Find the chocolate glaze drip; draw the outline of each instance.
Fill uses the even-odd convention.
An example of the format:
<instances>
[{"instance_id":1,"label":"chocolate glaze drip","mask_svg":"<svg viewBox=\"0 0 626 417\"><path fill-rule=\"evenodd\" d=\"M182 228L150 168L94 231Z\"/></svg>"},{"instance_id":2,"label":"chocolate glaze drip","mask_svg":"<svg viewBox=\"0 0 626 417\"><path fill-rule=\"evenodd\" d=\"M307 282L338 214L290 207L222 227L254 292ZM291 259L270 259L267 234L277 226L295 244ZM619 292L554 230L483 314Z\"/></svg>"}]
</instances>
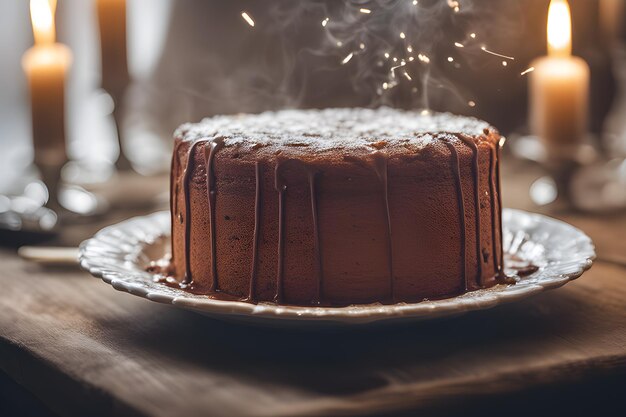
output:
<instances>
[{"instance_id":1,"label":"chocolate glaze drip","mask_svg":"<svg viewBox=\"0 0 626 417\"><path fill-rule=\"evenodd\" d=\"M308 168L308 174L313 225L314 229L314 250L317 285L317 299L313 300L314 304L321 304L323 299L323 276L321 252L321 242L319 228L317 193L316 183L317 177L317 172Z\"/></svg>"},{"instance_id":2,"label":"chocolate glaze drip","mask_svg":"<svg viewBox=\"0 0 626 417\"><path fill-rule=\"evenodd\" d=\"M446 144L451 154L453 161L453 169L455 177L455 183L457 198L459 209L459 219L461 227L461 258L462 276L464 277L465 291L468 291L468 284L466 268L466 237L465 206L463 192L462 188L461 173L458 151L457 150L453 143L447 141Z\"/></svg>"},{"instance_id":3,"label":"chocolate glaze drip","mask_svg":"<svg viewBox=\"0 0 626 417\"><path fill-rule=\"evenodd\" d=\"M499 211L498 216L499 222L501 222L503 208L502 201L501 193L500 174L500 168L499 164L500 154L500 148L499 144L496 144L496 182L497 180L496 190L498 198L498 209ZM500 259L498 273L498 278L502 280L511 281L506 279L507 278L504 274L503 269L503 248L502 244L503 240L503 232L502 225L503 224L499 223L500 245L498 252Z\"/></svg>"},{"instance_id":4,"label":"chocolate glaze drip","mask_svg":"<svg viewBox=\"0 0 626 417\"><path fill-rule=\"evenodd\" d=\"M374 155L374 167L383 189L383 196L385 208L385 219L387 226L387 256L389 276L390 296L392 302L395 301L395 285L393 271L393 256L392 233L389 199L388 184L388 161L386 155L377 152Z\"/></svg>"},{"instance_id":5,"label":"chocolate glaze drip","mask_svg":"<svg viewBox=\"0 0 626 417\"><path fill-rule=\"evenodd\" d=\"M315 270L317 285L317 295L316 299L312 300L313 304L321 304L323 297L323 277L321 251L321 241L319 227L319 222L316 184L318 172L303 161L291 159L290 160L280 161L277 163L275 173L275 187L279 194L279 233L278 256L278 266L276 283L277 289L275 298L278 303L283 299L284 275L284 248L285 244L284 240L285 230L285 201L287 188L280 174L280 170L283 165L287 163L294 163L304 168L307 173L310 191L311 209L313 223L314 243Z\"/></svg>"},{"instance_id":6,"label":"chocolate glaze drip","mask_svg":"<svg viewBox=\"0 0 626 417\"><path fill-rule=\"evenodd\" d=\"M500 189L499 169L498 165L499 155L499 148L496 144L496 148L491 150L490 157L490 194L491 216L493 220L492 231L492 245L494 269L497 282L504 284L515 284L515 278L507 277L503 268L504 257L502 244L503 240L501 223L496 223L496 200L500 217L502 214L502 203ZM498 235L499 237L500 246L498 249Z\"/></svg>"},{"instance_id":7,"label":"chocolate glaze drip","mask_svg":"<svg viewBox=\"0 0 626 417\"><path fill-rule=\"evenodd\" d=\"M253 242L253 252L251 274L250 284L248 297L247 301L256 302L256 286L258 270L258 250L260 234L261 220L261 214L263 205L262 182L262 170L259 162L257 161L255 165L255 178L256 182L255 201L255 222Z\"/></svg>"},{"instance_id":8,"label":"chocolate glaze drip","mask_svg":"<svg viewBox=\"0 0 626 417\"><path fill-rule=\"evenodd\" d=\"M500 168L499 164L500 152L500 147L497 143L495 148L496 164L496 187L498 206L499 213L498 214L498 230L499 228L500 246L497 250L494 246L494 251L498 254L500 261L497 269L496 278L499 283L506 284L515 284L516 280L512 277L507 276L504 271L503 234L503 230L501 221L503 208L502 202L500 178Z\"/></svg>"},{"instance_id":9,"label":"chocolate glaze drip","mask_svg":"<svg viewBox=\"0 0 626 417\"><path fill-rule=\"evenodd\" d=\"M170 208L171 230L171 236L175 236L174 232L175 222L178 211L177 197L178 195L178 175L174 175L175 169L175 165L177 165L177 160L178 156L179 148L182 142L177 142L174 147L171 163L171 169L173 174L170 177ZM174 252L172 247L172 260L170 261L172 265L174 264L173 260Z\"/></svg>"},{"instance_id":10,"label":"chocolate glaze drip","mask_svg":"<svg viewBox=\"0 0 626 417\"><path fill-rule=\"evenodd\" d=\"M280 175L281 162L277 162L275 170L275 188L279 195L279 229L278 252L278 260L276 282L276 289L275 302L280 303L283 299L284 264L285 228L285 194L287 187Z\"/></svg>"},{"instance_id":11,"label":"chocolate glaze drip","mask_svg":"<svg viewBox=\"0 0 626 417\"><path fill-rule=\"evenodd\" d=\"M206 169L207 177L207 188L210 216L211 252L212 282L210 288L211 291L218 291L217 261L216 234L216 223L215 219L216 207L216 185L214 169L214 161L215 155L224 145L224 139L219 137L209 141L209 146L205 146L204 152L205 152Z\"/></svg>"},{"instance_id":12,"label":"chocolate glaze drip","mask_svg":"<svg viewBox=\"0 0 626 417\"><path fill-rule=\"evenodd\" d=\"M500 263L498 258L497 241L496 232L497 234L497 227L495 218L496 192L496 185L495 181L496 171L495 165L497 161L496 156L496 150L492 149L490 153L489 181L490 183L490 201L492 224L492 254L494 269L495 273L498 274L500 270Z\"/></svg>"},{"instance_id":13,"label":"chocolate glaze drip","mask_svg":"<svg viewBox=\"0 0 626 417\"><path fill-rule=\"evenodd\" d=\"M475 202L474 200L475 208L475 215L476 235L475 239L476 245L477 269L478 268L476 280L476 284L480 287L484 287L485 283L483 279L482 268L481 237L481 227L480 204L480 187L479 154L479 150L477 145L473 139L460 135L459 134L459 139L469 147L472 149L473 155L473 172L474 186Z\"/></svg>"},{"instance_id":14,"label":"chocolate glaze drip","mask_svg":"<svg viewBox=\"0 0 626 417\"><path fill-rule=\"evenodd\" d=\"M191 227L191 215L190 192L190 186L191 176L193 175L194 163L194 153L197 146L207 142L206 140L198 140L189 148L186 166L183 178L183 185L185 204L185 216L184 220L185 224L185 274L183 282L184 284L189 285L193 280L191 269L191 263L190 259L191 255L190 247Z\"/></svg>"}]
</instances>

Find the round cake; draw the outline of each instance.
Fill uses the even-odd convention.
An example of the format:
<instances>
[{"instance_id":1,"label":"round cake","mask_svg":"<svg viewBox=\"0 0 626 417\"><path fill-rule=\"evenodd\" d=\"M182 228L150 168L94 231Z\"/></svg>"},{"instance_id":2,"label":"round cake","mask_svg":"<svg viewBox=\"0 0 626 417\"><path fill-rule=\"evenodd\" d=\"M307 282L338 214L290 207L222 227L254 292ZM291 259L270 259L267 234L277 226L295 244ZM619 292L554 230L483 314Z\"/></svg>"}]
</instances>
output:
<instances>
[{"instance_id":1,"label":"round cake","mask_svg":"<svg viewBox=\"0 0 626 417\"><path fill-rule=\"evenodd\" d=\"M372 109L289 110L252 115L223 116L181 126L176 132L171 177L172 253L167 282L196 293L218 298L308 306L411 302L449 297L491 286L503 280L499 162L500 134L485 122L466 117L382 108Z\"/></svg>"}]
</instances>

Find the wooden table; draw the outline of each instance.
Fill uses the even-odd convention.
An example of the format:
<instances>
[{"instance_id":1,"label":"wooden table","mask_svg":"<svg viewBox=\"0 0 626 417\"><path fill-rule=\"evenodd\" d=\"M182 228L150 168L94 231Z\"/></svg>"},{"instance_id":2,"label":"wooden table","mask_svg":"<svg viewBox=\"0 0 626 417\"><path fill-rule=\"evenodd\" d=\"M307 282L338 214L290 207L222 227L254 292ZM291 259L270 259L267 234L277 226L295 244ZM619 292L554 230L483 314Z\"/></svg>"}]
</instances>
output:
<instances>
[{"instance_id":1,"label":"wooden table","mask_svg":"<svg viewBox=\"0 0 626 417\"><path fill-rule=\"evenodd\" d=\"M250 415L292 416L327 415L414 415L419 411L443 416L461 410L464 414L506 411L508 415L551 410L579 410L601 404L626 408L622 395L626 372L626 215L591 217L578 214L565 214L558 216L588 232L597 244L599 260L585 276L563 288L517 303L446 320L377 330L305 332L253 328L213 321L202 316L121 293L75 268L50 269L27 263L8 250L0 250L0 370L49 411L61 416L137 415L141 416ZM525 191L535 172L511 163L505 173L505 205L529 209ZM92 232L84 227L69 229L65 240Z\"/></svg>"}]
</instances>

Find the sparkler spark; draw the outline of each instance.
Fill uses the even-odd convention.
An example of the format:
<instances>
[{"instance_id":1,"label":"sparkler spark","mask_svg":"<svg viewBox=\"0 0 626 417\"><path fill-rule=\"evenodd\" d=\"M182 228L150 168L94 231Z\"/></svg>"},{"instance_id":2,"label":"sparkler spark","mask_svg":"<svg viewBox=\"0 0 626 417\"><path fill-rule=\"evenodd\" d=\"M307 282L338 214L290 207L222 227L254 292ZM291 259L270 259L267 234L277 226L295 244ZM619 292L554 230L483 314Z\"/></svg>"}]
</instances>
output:
<instances>
[{"instance_id":1,"label":"sparkler spark","mask_svg":"<svg viewBox=\"0 0 626 417\"><path fill-rule=\"evenodd\" d=\"M252 27L256 26L254 21L248 13L244 11L245 12L241 12L241 15L244 20Z\"/></svg>"},{"instance_id":2,"label":"sparkler spark","mask_svg":"<svg viewBox=\"0 0 626 417\"><path fill-rule=\"evenodd\" d=\"M448 0L448 6L456 13L458 13L460 10L460 6L458 1L452 0Z\"/></svg>"},{"instance_id":3,"label":"sparkler spark","mask_svg":"<svg viewBox=\"0 0 626 417\"><path fill-rule=\"evenodd\" d=\"M520 73L522 74L519 75L523 76L528 74L534 71L535 71L535 67L531 67L527 69Z\"/></svg>"},{"instance_id":4,"label":"sparkler spark","mask_svg":"<svg viewBox=\"0 0 626 417\"><path fill-rule=\"evenodd\" d=\"M404 61L402 61L399 65L391 67L390 70L392 77L395 77L395 70L402 67L406 65L406 62Z\"/></svg>"},{"instance_id":5,"label":"sparkler spark","mask_svg":"<svg viewBox=\"0 0 626 417\"><path fill-rule=\"evenodd\" d=\"M487 46L483 46L482 45L481 50L489 54L506 59L511 60L515 60L515 58L511 56L504 55L490 50L485 47Z\"/></svg>"},{"instance_id":6,"label":"sparkler spark","mask_svg":"<svg viewBox=\"0 0 626 417\"><path fill-rule=\"evenodd\" d=\"M501 58L494 60L504 67L515 66L507 61L513 61L517 58L488 49L488 42L480 37L474 32L467 31L459 37L448 37L436 40L447 44L449 48L458 48L444 55L431 58L427 54L434 52L429 47L421 44L422 40L416 33L410 31L413 23L421 23L425 18L420 13L423 2L416 0L401 0L406 16L392 24L380 29L381 33L377 34L378 27L374 27L375 35L389 38L387 44L378 43L378 38L372 40L369 34L360 34L360 25L378 25L378 15L384 16L384 11L374 6L372 0L361 0L353 2L345 22L340 18L333 15L331 24L329 15L322 14L318 21L331 46L336 45L335 53L339 52L335 59L342 65L353 67L357 72L359 81L375 82L373 93L383 96L398 88L405 88L413 94L422 94L411 99L422 101L423 115L431 114L428 109L429 85L446 89L451 87L447 85L432 83L440 77L439 69L445 66L449 70L464 68L465 52L470 52L472 56L479 47L482 52ZM439 0L436 18L444 19L452 13L460 13L463 2L459 0ZM476 107L477 103L469 97L465 97L455 94L461 104L471 108ZM250 26L254 26L254 21L248 13L242 12L242 16ZM354 25L357 29L344 33L344 25ZM380 72L369 72L368 65L373 69L379 68ZM529 68L521 74L524 75L533 70ZM359 14L372 15L366 17Z\"/></svg>"},{"instance_id":7,"label":"sparkler spark","mask_svg":"<svg viewBox=\"0 0 626 417\"><path fill-rule=\"evenodd\" d=\"M426 63L430 63L430 59L427 55L423 54L418 54L418 59L423 62Z\"/></svg>"}]
</instances>

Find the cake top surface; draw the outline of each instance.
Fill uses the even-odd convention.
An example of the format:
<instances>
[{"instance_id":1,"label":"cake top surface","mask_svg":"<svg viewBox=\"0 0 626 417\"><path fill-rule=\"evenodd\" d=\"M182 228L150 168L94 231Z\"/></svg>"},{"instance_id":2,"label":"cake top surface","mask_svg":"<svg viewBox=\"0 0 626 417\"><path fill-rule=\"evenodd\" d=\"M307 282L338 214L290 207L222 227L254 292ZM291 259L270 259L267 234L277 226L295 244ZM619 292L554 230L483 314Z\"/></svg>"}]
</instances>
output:
<instances>
[{"instance_id":1,"label":"cake top surface","mask_svg":"<svg viewBox=\"0 0 626 417\"><path fill-rule=\"evenodd\" d=\"M354 108L313 110L286 110L250 115L219 116L205 119L199 123L182 125L176 132L175 136L186 141L219 137L224 139L225 146L235 145L288 146L308 147L319 151L340 148L354 148L369 147L380 141L400 141L416 146L425 146L434 140L434 134L462 134L473 137L483 135L485 129L495 130L487 123L474 118L458 116L447 113L435 113L423 114L419 111L406 111L382 107L377 109Z\"/></svg>"}]
</instances>

